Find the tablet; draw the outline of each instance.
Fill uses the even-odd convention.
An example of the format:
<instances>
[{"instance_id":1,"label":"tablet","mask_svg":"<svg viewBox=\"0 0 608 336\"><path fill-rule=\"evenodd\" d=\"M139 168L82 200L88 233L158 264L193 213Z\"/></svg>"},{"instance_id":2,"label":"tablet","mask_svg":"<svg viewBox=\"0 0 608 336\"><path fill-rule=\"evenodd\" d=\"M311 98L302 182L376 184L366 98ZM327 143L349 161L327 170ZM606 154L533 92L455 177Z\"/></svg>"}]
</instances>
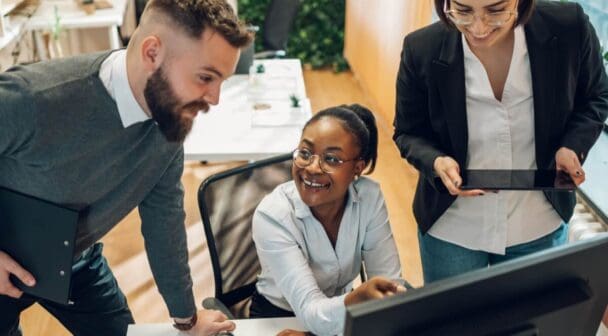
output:
<instances>
[{"instance_id":1,"label":"tablet","mask_svg":"<svg viewBox=\"0 0 608 336\"><path fill-rule=\"evenodd\" d=\"M553 169L549 170L465 170L463 173L463 181L462 190L480 189L491 190L537 190L560 191L570 191L576 189L576 185L567 173L561 172L560 173Z\"/></svg>"}]
</instances>

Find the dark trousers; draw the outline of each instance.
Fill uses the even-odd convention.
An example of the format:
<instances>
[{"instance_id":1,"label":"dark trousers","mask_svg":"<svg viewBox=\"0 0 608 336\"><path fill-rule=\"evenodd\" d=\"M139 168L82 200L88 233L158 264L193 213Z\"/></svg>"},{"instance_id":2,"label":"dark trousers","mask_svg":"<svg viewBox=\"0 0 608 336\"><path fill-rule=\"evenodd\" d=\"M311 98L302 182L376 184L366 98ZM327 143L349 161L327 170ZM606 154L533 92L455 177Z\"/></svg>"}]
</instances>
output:
<instances>
[{"instance_id":1,"label":"dark trousers","mask_svg":"<svg viewBox=\"0 0 608 336\"><path fill-rule=\"evenodd\" d=\"M269 301L262 295L257 292L257 290L253 293L250 308L250 312L249 314L250 318L263 318L286 317L293 317L295 316L293 312L283 309L274 305Z\"/></svg>"},{"instance_id":2,"label":"dark trousers","mask_svg":"<svg viewBox=\"0 0 608 336\"><path fill-rule=\"evenodd\" d=\"M0 336L22 336L19 326L19 317L21 312L37 302L56 318L72 333L77 336L102 336L126 335L128 325L134 323L132 315L128 307L126 299L119 287L105 259L102 255L102 244L98 243L84 252L75 262L72 268L71 299L74 304L66 305L60 304L32 297L25 294L19 299L14 299L7 296L0 295Z\"/></svg>"}]
</instances>

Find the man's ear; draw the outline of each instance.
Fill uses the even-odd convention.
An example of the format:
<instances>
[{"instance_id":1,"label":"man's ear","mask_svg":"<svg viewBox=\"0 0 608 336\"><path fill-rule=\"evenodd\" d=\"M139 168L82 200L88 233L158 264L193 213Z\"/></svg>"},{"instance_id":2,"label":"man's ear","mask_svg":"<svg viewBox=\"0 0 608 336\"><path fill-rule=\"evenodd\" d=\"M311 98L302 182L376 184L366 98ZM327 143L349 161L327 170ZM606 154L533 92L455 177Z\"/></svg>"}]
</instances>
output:
<instances>
[{"instance_id":1,"label":"man's ear","mask_svg":"<svg viewBox=\"0 0 608 336\"><path fill-rule=\"evenodd\" d=\"M154 35L145 37L141 44L141 57L143 68L147 71L151 73L157 70L160 66L164 57L163 52L162 43L159 37Z\"/></svg>"}]
</instances>

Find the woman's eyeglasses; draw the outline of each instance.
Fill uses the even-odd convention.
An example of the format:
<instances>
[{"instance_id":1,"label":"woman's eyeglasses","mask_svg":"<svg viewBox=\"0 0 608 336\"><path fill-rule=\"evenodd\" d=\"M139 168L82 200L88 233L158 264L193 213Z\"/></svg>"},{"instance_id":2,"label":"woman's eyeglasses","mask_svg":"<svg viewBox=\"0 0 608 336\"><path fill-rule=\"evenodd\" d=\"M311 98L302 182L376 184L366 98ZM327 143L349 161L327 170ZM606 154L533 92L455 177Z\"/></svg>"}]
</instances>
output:
<instances>
[{"instance_id":1,"label":"woman's eyeglasses","mask_svg":"<svg viewBox=\"0 0 608 336\"><path fill-rule=\"evenodd\" d=\"M481 21L489 26L498 27L505 25L513 16L517 19L518 15L518 11L509 10L490 12L479 15L470 12L458 10L447 10L447 4L448 0L444 1L444 12L449 19L456 25L461 26L466 26L470 25L474 23L476 17L478 17Z\"/></svg>"},{"instance_id":2,"label":"woman's eyeglasses","mask_svg":"<svg viewBox=\"0 0 608 336\"><path fill-rule=\"evenodd\" d=\"M316 156L318 159L320 168L324 172L330 174L335 172L346 162L360 160L361 158L359 157L347 160L341 159L335 154L331 153L323 153L322 155L314 154L308 149L294 149L292 157L295 165L300 168L305 168L311 165L314 161Z\"/></svg>"},{"instance_id":3,"label":"woman's eyeglasses","mask_svg":"<svg viewBox=\"0 0 608 336\"><path fill-rule=\"evenodd\" d=\"M495 12L485 13L479 16L481 21L489 26L498 27L505 25L511 18L513 16L517 17L517 12L511 11L501 11L499 12ZM448 18L456 25L463 26L467 26L473 24L477 15L469 12L463 12L456 10L449 10L445 12Z\"/></svg>"}]
</instances>

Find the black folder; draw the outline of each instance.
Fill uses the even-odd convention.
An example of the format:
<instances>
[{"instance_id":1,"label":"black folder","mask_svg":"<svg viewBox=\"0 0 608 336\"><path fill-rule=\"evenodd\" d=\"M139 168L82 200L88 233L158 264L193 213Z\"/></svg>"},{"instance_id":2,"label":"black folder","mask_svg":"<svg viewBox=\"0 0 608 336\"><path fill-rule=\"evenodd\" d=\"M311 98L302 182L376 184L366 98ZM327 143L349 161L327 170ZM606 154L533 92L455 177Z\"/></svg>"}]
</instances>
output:
<instances>
[{"instance_id":1,"label":"black folder","mask_svg":"<svg viewBox=\"0 0 608 336\"><path fill-rule=\"evenodd\" d=\"M0 187L0 248L34 276L36 280L36 285L32 287L27 286L11 274L11 280L15 286L30 295L63 304L69 303L71 273L73 261L74 245L79 216L79 211Z\"/></svg>"}]
</instances>

